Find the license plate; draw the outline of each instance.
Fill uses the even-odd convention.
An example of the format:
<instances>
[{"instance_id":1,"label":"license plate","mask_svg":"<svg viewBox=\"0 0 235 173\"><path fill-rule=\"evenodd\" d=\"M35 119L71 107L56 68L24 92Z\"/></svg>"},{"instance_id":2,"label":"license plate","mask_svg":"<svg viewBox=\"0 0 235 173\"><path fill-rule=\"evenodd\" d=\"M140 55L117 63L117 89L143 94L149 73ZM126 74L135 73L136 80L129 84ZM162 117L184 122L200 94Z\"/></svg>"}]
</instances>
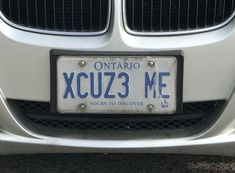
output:
<instances>
[{"instance_id":1,"label":"license plate","mask_svg":"<svg viewBox=\"0 0 235 173\"><path fill-rule=\"evenodd\" d=\"M176 111L177 105L177 72L178 62L176 57L170 56L119 56L59 56L56 62L57 94L56 100L57 106L57 111L61 113L95 113L134 114L172 114Z\"/></svg>"}]
</instances>

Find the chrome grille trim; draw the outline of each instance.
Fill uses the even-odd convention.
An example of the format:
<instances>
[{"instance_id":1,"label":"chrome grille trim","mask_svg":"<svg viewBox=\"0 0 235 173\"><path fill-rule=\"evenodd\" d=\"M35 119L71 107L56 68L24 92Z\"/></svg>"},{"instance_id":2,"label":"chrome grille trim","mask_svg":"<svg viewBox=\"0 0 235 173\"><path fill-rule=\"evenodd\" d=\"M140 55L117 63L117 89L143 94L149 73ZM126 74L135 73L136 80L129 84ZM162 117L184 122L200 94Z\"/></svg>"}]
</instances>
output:
<instances>
[{"instance_id":1,"label":"chrome grille trim","mask_svg":"<svg viewBox=\"0 0 235 173\"><path fill-rule=\"evenodd\" d=\"M187 30L171 31L146 32L144 31L134 31L128 27L127 19L126 6L126 0L123 0L122 6L123 16L123 22L126 32L132 35L141 36L166 36L183 35L192 34L206 32L215 30L220 28L226 25L234 18L235 14L235 8L233 11L232 15L223 22L219 24L209 27L198 29ZM182 0L179 0L179 15L180 13L180 1ZM160 14L162 14L162 8L160 8ZM188 14L187 17L187 24L189 20ZM197 15L196 15L198 18L198 11L197 9ZM199 1L200 0L197 0L197 6ZM214 14L216 11L217 10L214 10ZM131 15L134 17L134 14ZM160 1L162 4L162 0ZM151 18L151 22L152 24L152 20ZM171 17L171 15L168 16ZM180 17L180 15L177 16ZM234 5L234 0L233 3ZM151 12L152 14L152 11ZM215 14L214 15L215 17ZM215 21L215 18L214 19ZM161 20L160 21L161 23ZM179 26L179 23L178 24Z\"/></svg>"},{"instance_id":2,"label":"chrome grille trim","mask_svg":"<svg viewBox=\"0 0 235 173\"><path fill-rule=\"evenodd\" d=\"M99 31L95 32L79 32L74 31L74 32L63 31L49 30L34 28L20 25L13 22L8 19L5 16L2 12L0 9L0 19L1 19L7 24L14 28L19 29L23 31L25 31L42 34L54 35L71 36L94 36L101 35L107 32L109 28L111 22L112 10L112 0L109 0L108 9L107 24L104 30ZM2 1L4 0L0 0L0 1L2 7ZM54 6L56 0L53 0ZM55 19L54 17L54 21L55 23ZM27 17L29 16L28 14ZM26 0L28 1L30 0ZM54 12L55 14L55 11ZM64 18L63 19L64 21Z\"/></svg>"}]
</instances>

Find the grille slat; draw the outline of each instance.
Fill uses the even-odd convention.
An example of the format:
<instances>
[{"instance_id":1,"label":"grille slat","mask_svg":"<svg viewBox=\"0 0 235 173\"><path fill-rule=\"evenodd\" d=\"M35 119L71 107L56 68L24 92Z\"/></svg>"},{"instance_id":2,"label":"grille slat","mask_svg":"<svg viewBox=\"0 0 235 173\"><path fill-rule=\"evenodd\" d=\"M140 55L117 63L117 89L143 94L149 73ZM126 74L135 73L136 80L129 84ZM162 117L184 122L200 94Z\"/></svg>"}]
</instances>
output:
<instances>
[{"instance_id":1,"label":"grille slat","mask_svg":"<svg viewBox=\"0 0 235 173\"><path fill-rule=\"evenodd\" d=\"M181 9L180 11L181 7L181 0L179 0L178 13L178 19L177 23L178 21L177 25L177 29L175 30L179 30L180 26L180 21L181 17L180 19L181 13Z\"/></svg>"},{"instance_id":2,"label":"grille slat","mask_svg":"<svg viewBox=\"0 0 235 173\"><path fill-rule=\"evenodd\" d=\"M19 23L21 23L21 19L20 8L19 0L17 0L17 5L18 19Z\"/></svg>"},{"instance_id":3,"label":"grille slat","mask_svg":"<svg viewBox=\"0 0 235 173\"><path fill-rule=\"evenodd\" d=\"M62 18L63 24L62 22L63 29L64 27L66 31L65 22L65 6L64 8L65 4L64 0L62 0Z\"/></svg>"},{"instance_id":4,"label":"grille slat","mask_svg":"<svg viewBox=\"0 0 235 173\"><path fill-rule=\"evenodd\" d=\"M208 5L208 0L206 0L205 5L205 20L204 18L205 22L204 20L205 25L204 25L206 28L207 24L207 17L208 13L207 15ZM223 14L224 14L224 13L223 12ZM224 19L224 16L223 17Z\"/></svg>"},{"instance_id":5,"label":"grille slat","mask_svg":"<svg viewBox=\"0 0 235 173\"><path fill-rule=\"evenodd\" d=\"M93 12L92 4L92 0L90 0L90 24L89 22L90 26L91 30L92 28L92 10Z\"/></svg>"},{"instance_id":6,"label":"grille slat","mask_svg":"<svg viewBox=\"0 0 235 173\"><path fill-rule=\"evenodd\" d=\"M111 0L5 0L1 0L0 5L1 12L4 17L3 19L10 24L25 30L30 30L35 32L52 33L77 34L75 33L86 34L95 34L102 33L106 31L109 24L110 15L111 7Z\"/></svg>"},{"instance_id":7,"label":"grille slat","mask_svg":"<svg viewBox=\"0 0 235 173\"><path fill-rule=\"evenodd\" d=\"M198 20L199 10L198 6L199 8L199 0L196 0L196 4L197 2L196 7L197 8L196 10L195 21L195 25L197 29L198 27ZM215 1L216 1L217 0L215 0Z\"/></svg>"},{"instance_id":8,"label":"grille slat","mask_svg":"<svg viewBox=\"0 0 235 173\"><path fill-rule=\"evenodd\" d=\"M125 20L126 26L131 33L138 34L156 34L164 32L164 34L170 33L183 32L189 32L211 28L212 29L226 22L227 22L230 17L234 15L235 8L234 5L234 0L163 0L125 0Z\"/></svg>"},{"instance_id":9,"label":"grille slat","mask_svg":"<svg viewBox=\"0 0 235 173\"><path fill-rule=\"evenodd\" d=\"M45 19L44 17L45 28L47 29L47 9L46 0L44 0L44 15Z\"/></svg>"},{"instance_id":10,"label":"grille slat","mask_svg":"<svg viewBox=\"0 0 235 173\"><path fill-rule=\"evenodd\" d=\"M53 0L53 29L56 30L56 13L55 8L56 10L55 5L55 1L57 0Z\"/></svg>"},{"instance_id":11,"label":"grille slat","mask_svg":"<svg viewBox=\"0 0 235 173\"><path fill-rule=\"evenodd\" d=\"M29 25L29 5L28 7L29 3L28 5L28 0L26 0L26 13L27 21L27 25Z\"/></svg>"},{"instance_id":12,"label":"grille slat","mask_svg":"<svg viewBox=\"0 0 235 173\"><path fill-rule=\"evenodd\" d=\"M162 10L163 12L162 7L162 3L163 5L162 0L160 2L160 20L159 18L160 26L160 30L162 30L162 15L163 13Z\"/></svg>"},{"instance_id":13,"label":"grille slat","mask_svg":"<svg viewBox=\"0 0 235 173\"><path fill-rule=\"evenodd\" d=\"M216 18L217 4L217 0L215 0L215 5L214 12L213 16L214 14L213 19L213 25L217 24L216 23Z\"/></svg>"},{"instance_id":14,"label":"grille slat","mask_svg":"<svg viewBox=\"0 0 235 173\"><path fill-rule=\"evenodd\" d=\"M101 19L102 13L101 15L102 9L102 2L103 1L99 0L99 9L100 7L99 13L100 11L99 17L100 15L99 20L99 25L101 28L102 24L102 17Z\"/></svg>"},{"instance_id":15,"label":"grille slat","mask_svg":"<svg viewBox=\"0 0 235 173\"><path fill-rule=\"evenodd\" d=\"M234 1L232 1L231 10L231 14L233 12L234 6Z\"/></svg>"},{"instance_id":16,"label":"grille slat","mask_svg":"<svg viewBox=\"0 0 235 173\"><path fill-rule=\"evenodd\" d=\"M36 28L38 28L38 13L37 0L35 0L35 9L36 23ZM32 25L33 25L33 24L32 23Z\"/></svg>"},{"instance_id":17,"label":"grille slat","mask_svg":"<svg viewBox=\"0 0 235 173\"><path fill-rule=\"evenodd\" d=\"M171 15L172 7L172 3L171 2L173 1L170 0L169 9L169 28L171 28L171 17L172 13Z\"/></svg>"},{"instance_id":18,"label":"grille slat","mask_svg":"<svg viewBox=\"0 0 235 173\"><path fill-rule=\"evenodd\" d=\"M8 6L9 14L10 19L12 19L11 8L11 0L9 0Z\"/></svg>"}]
</instances>

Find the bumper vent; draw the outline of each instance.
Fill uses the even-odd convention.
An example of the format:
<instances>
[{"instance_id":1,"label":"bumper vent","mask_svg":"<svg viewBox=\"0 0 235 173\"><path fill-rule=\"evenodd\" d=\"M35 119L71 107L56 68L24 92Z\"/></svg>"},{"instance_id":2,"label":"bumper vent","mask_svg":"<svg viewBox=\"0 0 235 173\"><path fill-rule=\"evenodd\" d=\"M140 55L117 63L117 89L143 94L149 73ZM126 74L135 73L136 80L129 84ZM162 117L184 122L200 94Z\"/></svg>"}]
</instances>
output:
<instances>
[{"instance_id":1,"label":"bumper vent","mask_svg":"<svg viewBox=\"0 0 235 173\"><path fill-rule=\"evenodd\" d=\"M85 115L79 114L75 115L65 114L55 114L50 112L50 102L35 102L29 101L9 100L9 103L17 107L23 120L30 124L38 129L46 129L47 133L49 129L76 130L91 131L133 131L174 130L179 130L192 128L202 124L209 121L211 114L223 105L224 101L215 101L205 102L187 103L183 104L183 110L182 114L176 115L157 115L153 116L141 115L107 115L103 116L94 114L95 115ZM215 119L216 116L213 115Z\"/></svg>"},{"instance_id":2,"label":"bumper vent","mask_svg":"<svg viewBox=\"0 0 235 173\"><path fill-rule=\"evenodd\" d=\"M111 0L0 0L0 6L2 17L10 24L18 28L39 32L49 33L78 34L96 34L101 33L106 31L109 24L110 13L111 7Z\"/></svg>"},{"instance_id":3,"label":"bumper vent","mask_svg":"<svg viewBox=\"0 0 235 173\"><path fill-rule=\"evenodd\" d=\"M134 34L173 34L187 32L194 32L206 30L213 29L227 23L234 15L235 5L235 0L125 0L124 8L125 12L125 17L127 29Z\"/></svg>"}]
</instances>

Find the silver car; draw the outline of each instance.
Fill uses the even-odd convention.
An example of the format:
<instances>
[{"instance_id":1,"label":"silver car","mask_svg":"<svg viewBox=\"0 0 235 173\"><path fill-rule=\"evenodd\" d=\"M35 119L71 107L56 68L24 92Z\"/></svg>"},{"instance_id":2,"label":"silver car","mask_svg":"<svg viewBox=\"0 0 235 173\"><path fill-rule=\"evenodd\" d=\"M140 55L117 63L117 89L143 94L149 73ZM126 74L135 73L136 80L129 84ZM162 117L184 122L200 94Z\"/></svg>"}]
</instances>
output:
<instances>
[{"instance_id":1,"label":"silver car","mask_svg":"<svg viewBox=\"0 0 235 173\"><path fill-rule=\"evenodd\" d=\"M234 89L235 77L235 0L0 0L0 143L0 154L29 153L61 153L84 152L138 152L196 154L235 155L235 93Z\"/></svg>"}]
</instances>

